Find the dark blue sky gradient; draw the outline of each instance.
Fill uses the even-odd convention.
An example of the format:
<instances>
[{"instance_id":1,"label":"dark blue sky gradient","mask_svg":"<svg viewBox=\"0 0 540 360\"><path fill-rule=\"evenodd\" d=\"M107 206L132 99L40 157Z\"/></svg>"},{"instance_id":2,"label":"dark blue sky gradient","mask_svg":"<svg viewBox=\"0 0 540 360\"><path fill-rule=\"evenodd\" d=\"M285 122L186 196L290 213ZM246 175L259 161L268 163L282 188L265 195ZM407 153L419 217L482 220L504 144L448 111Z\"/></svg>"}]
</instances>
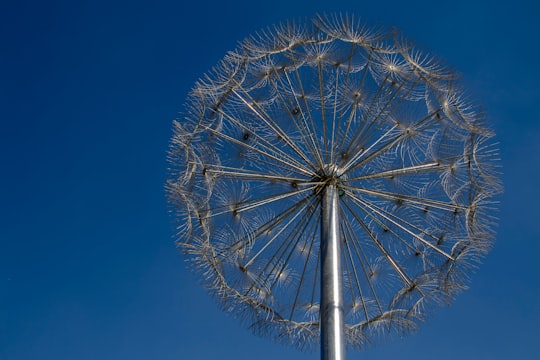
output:
<instances>
[{"instance_id":1,"label":"dark blue sky gradient","mask_svg":"<svg viewBox=\"0 0 540 360\"><path fill-rule=\"evenodd\" d=\"M500 141L505 192L501 198L497 244L472 279L470 288L449 307L439 308L418 333L358 352L349 352L349 359L484 360L540 358L540 262L539 189L540 167L540 78L538 69L540 28L536 1L369 1L352 0L194 1L19 1L3 2L0 11L0 360L145 359L318 359L318 353L305 354L253 335L232 317L221 312L213 299L208 297L175 249L163 188L167 166L165 158L173 121L193 83L243 38L260 29L286 19L311 17L317 12L349 12L362 17L371 24L398 27L422 49L427 49L460 71L471 94L484 107Z\"/></svg>"}]
</instances>

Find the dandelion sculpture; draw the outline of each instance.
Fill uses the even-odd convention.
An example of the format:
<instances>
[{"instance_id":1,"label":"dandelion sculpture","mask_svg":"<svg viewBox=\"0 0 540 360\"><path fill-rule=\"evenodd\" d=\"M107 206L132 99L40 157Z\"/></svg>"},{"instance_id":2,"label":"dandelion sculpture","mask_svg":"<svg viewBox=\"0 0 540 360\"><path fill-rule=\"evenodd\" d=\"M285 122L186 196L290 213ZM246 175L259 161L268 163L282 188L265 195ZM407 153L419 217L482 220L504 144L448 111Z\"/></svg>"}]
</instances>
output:
<instances>
[{"instance_id":1,"label":"dandelion sculpture","mask_svg":"<svg viewBox=\"0 0 540 360\"><path fill-rule=\"evenodd\" d=\"M361 348L380 337L414 330L432 304L449 302L463 288L471 269L488 250L492 237L491 198L501 190L497 177L497 148L490 142L494 134L483 125L483 118L464 96L452 71L418 50L395 32L389 35L366 27L351 16L319 16L306 25L286 23L245 40L194 86L188 98L185 118L175 122L169 157L172 167L167 189L178 223L177 242L225 310L239 314L251 328L308 349L320 339L322 359L345 359L345 347Z\"/></svg>"}]
</instances>

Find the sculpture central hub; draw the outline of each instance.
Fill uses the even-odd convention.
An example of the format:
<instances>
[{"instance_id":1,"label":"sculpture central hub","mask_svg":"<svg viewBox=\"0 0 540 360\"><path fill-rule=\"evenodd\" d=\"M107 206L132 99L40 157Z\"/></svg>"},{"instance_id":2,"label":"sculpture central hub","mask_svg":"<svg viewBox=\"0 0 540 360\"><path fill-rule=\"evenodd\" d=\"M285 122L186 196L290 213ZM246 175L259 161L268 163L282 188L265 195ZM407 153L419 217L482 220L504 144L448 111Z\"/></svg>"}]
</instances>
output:
<instances>
[{"instance_id":1,"label":"sculpture central hub","mask_svg":"<svg viewBox=\"0 0 540 360\"><path fill-rule=\"evenodd\" d=\"M344 193L344 181L345 177L342 173L341 168L334 164L327 164L317 171L317 174L312 180L313 183L317 183L317 186L314 191L320 194L325 187L329 185L332 185L338 188L339 194L341 197Z\"/></svg>"}]
</instances>

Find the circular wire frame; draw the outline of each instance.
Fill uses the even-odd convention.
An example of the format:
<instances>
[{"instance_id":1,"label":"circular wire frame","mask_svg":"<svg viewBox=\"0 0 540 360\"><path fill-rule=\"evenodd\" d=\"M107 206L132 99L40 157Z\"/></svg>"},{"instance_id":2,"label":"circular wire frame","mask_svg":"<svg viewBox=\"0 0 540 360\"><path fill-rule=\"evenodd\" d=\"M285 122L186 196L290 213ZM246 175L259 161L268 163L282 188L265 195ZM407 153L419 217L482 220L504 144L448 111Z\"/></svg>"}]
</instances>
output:
<instances>
[{"instance_id":1,"label":"circular wire frame","mask_svg":"<svg viewBox=\"0 0 540 360\"><path fill-rule=\"evenodd\" d=\"M498 173L498 151L481 113L465 96L453 71L410 45L402 36L371 29L350 15L318 16L304 25L288 22L248 38L196 83L188 98L184 117L175 122L169 153L170 172L166 190L177 226L177 243L187 255L189 262L224 309L242 318L254 331L271 335L302 348L310 348L319 341L321 193L330 182L339 189L339 218L346 344L359 349L377 338L413 330L434 304L451 302L455 294L464 289L471 270L490 248L493 236L494 196L502 191Z\"/></svg>"}]
</instances>

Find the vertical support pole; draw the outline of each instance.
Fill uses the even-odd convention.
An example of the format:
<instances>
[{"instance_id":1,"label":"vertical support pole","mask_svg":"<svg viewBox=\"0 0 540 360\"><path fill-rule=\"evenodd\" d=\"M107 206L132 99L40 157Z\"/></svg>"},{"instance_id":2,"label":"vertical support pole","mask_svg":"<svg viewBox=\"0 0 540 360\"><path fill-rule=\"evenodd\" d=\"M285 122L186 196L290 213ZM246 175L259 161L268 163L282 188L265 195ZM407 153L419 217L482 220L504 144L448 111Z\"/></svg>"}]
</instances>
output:
<instances>
[{"instance_id":1,"label":"vertical support pole","mask_svg":"<svg viewBox=\"0 0 540 360\"><path fill-rule=\"evenodd\" d=\"M328 184L325 188L322 195L321 210L321 300L320 316L321 336L321 360L345 360L346 352L344 330L344 315L341 260L341 247L339 227L339 213L338 198L339 200L338 188L333 184Z\"/></svg>"}]
</instances>

